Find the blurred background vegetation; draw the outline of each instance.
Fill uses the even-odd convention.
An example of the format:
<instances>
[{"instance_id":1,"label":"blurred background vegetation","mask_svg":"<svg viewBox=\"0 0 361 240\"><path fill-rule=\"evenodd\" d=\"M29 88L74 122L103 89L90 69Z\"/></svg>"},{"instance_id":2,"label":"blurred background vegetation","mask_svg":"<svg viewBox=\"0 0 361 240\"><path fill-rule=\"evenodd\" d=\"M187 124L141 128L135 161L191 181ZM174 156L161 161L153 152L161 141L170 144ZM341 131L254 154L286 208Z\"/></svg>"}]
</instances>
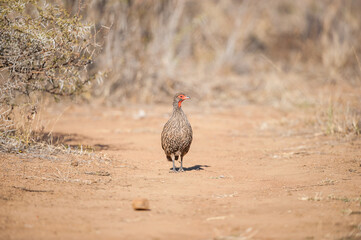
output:
<instances>
[{"instance_id":1,"label":"blurred background vegetation","mask_svg":"<svg viewBox=\"0 0 361 240\"><path fill-rule=\"evenodd\" d=\"M283 0L265 1L198 1L194 0L182 1L131 0L127 1L111 0L107 1L97 0L80 2L71 0L65 0L66 9L75 14L82 5L81 13L87 21L95 22L97 30L106 25L110 30L103 36L98 36L104 43L102 52L95 61L93 69L107 73L100 87L96 86L95 95L113 103L122 101L143 102L163 101L176 90L185 89L195 94L202 100L211 99L217 94L217 101L235 99L238 103L287 104L308 104L312 102L313 90L320 85L342 83L354 87L360 85L361 29L361 1L287 1Z\"/></svg>"},{"instance_id":2,"label":"blurred background vegetation","mask_svg":"<svg viewBox=\"0 0 361 240\"><path fill-rule=\"evenodd\" d=\"M316 118L313 124L316 128L321 128L328 133L360 133L361 123L361 14L361 1L356 0L320 1L315 0L295 1L286 0L260 1L239 0L231 1L208 1L186 0L182 1L130 0L125 1L113 0L74 1L65 0L65 5L69 12L76 13L82 4L81 12L85 19L95 23L97 29L107 26L110 31L98 36L103 43L103 50L94 62L93 71L103 72L105 77L94 85L93 95L111 105L132 102L142 103L167 102L174 92L181 90L186 91L202 103L222 105L261 104L287 110L298 109L314 111Z\"/></svg>"},{"instance_id":3,"label":"blurred background vegetation","mask_svg":"<svg viewBox=\"0 0 361 240\"><path fill-rule=\"evenodd\" d=\"M88 101L94 101L113 106L132 103L169 103L170 96L180 90L185 91L201 105L235 106L247 104L259 104L282 109L288 111L295 110L310 111L314 113L315 118L312 125L330 134L337 133L359 135L361 126L361 1L355 0L325 0L321 1L313 0L296 1L286 0L259 1L241 0L200 1L194 0L56 0L48 1L31 1L38 6L49 3L54 6L64 7L71 16L80 16L82 24L94 24L88 39L94 39L94 48L101 47L90 63L84 64L88 74L80 76L93 80L89 90L78 92Z\"/></svg>"}]
</instances>

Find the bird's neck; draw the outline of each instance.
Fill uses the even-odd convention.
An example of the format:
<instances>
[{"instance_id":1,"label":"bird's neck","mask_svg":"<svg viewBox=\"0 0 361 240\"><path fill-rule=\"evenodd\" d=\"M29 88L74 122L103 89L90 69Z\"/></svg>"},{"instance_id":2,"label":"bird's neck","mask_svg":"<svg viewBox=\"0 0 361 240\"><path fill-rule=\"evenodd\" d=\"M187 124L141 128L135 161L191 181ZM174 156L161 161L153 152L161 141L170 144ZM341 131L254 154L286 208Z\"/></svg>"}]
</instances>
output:
<instances>
[{"instance_id":1,"label":"bird's neck","mask_svg":"<svg viewBox=\"0 0 361 240\"><path fill-rule=\"evenodd\" d=\"M179 100L181 101L174 101L173 103L173 107L174 109L178 108L181 109L181 105L183 101L184 100Z\"/></svg>"},{"instance_id":2,"label":"bird's neck","mask_svg":"<svg viewBox=\"0 0 361 240\"><path fill-rule=\"evenodd\" d=\"M173 105L173 113L177 113L175 114L179 113L182 114L183 112L182 108L181 107L181 102L174 102Z\"/></svg>"}]
</instances>

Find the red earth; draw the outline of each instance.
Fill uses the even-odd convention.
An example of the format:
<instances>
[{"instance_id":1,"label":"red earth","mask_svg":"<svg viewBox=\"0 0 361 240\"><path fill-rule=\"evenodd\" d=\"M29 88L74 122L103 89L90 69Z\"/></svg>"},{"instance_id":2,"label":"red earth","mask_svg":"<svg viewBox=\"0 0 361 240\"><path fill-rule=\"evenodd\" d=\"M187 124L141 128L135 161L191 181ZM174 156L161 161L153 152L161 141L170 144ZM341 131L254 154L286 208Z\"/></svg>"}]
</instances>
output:
<instances>
[{"instance_id":1,"label":"red earth","mask_svg":"<svg viewBox=\"0 0 361 240\"><path fill-rule=\"evenodd\" d=\"M351 139L325 135L306 122L313 117L303 112L291 113L259 106L243 106L223 108L194 107L188 102L183 107L193 128L194 138L190 151L184 158L185 173L169 173L172 163L167 161L160 145L160 133L170 114L171 106L135 106L119 108L103 108L84 106L71 106L64 111L54 108L44 115L45 130L58 137L60 143L81 147L95 153L75 154L50 154L46 155L0 154L0 239L211 239L361 239L361 141L359 137ZM138 198L147 198L151 208L147 211L134 211L131 202Z\"/></svg>"}]
</instances>

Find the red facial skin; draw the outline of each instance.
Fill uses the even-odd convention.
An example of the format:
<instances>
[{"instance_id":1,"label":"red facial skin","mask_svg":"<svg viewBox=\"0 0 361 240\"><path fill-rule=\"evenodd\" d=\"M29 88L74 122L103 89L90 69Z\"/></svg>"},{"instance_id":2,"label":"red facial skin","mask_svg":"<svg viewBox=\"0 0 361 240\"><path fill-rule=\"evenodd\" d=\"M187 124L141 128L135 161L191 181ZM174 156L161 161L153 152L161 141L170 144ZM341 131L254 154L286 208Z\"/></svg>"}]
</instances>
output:
<instances>
[{"instance_id":1,"label":"red facial skin","mask_svg":"<svg viewBox=\"0 0 361 240\"><path fill-rule=\"evenodd\" d=\"M181 107L181 103L185 100L191 98L187 96L186 96L182 94L177 97L180 99L181 99L178 103L178 107L180 108Z\"/></svg>"}]
</instances>

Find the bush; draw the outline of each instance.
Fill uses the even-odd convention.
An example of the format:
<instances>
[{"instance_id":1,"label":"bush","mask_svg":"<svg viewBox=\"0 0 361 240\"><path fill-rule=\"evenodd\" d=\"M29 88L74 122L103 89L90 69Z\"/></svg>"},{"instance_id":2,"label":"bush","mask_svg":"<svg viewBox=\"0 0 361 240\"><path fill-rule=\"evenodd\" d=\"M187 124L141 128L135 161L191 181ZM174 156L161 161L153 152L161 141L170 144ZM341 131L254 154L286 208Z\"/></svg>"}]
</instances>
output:
<instances>
[{"instance_id":1,"label":"bush","mask_svg":"<svg viewBox=\"0 0 361 240\"><path fill-rule=\"evenodd\" d=\"M85 87L89 85L91 79L87 75L87 67L91 62L97 47L92 32L91 26L81 22L81 17L77 15L71 16L60 6L46 3L42 5L42 1L30 0L3 0L0 4L0 102L0 136L3 140L16 135L13 134L21 130L18 123L24 121L31 121L36 116L39 99L44 93L60 99L61 96L74 96L84 91ZM16 118L16 112L21 112L21 118ZM22 131L20 140L24 141L24 131ZM26 143L29 143L29 130L26 137Z\"/></svg>"}]
</instances>

